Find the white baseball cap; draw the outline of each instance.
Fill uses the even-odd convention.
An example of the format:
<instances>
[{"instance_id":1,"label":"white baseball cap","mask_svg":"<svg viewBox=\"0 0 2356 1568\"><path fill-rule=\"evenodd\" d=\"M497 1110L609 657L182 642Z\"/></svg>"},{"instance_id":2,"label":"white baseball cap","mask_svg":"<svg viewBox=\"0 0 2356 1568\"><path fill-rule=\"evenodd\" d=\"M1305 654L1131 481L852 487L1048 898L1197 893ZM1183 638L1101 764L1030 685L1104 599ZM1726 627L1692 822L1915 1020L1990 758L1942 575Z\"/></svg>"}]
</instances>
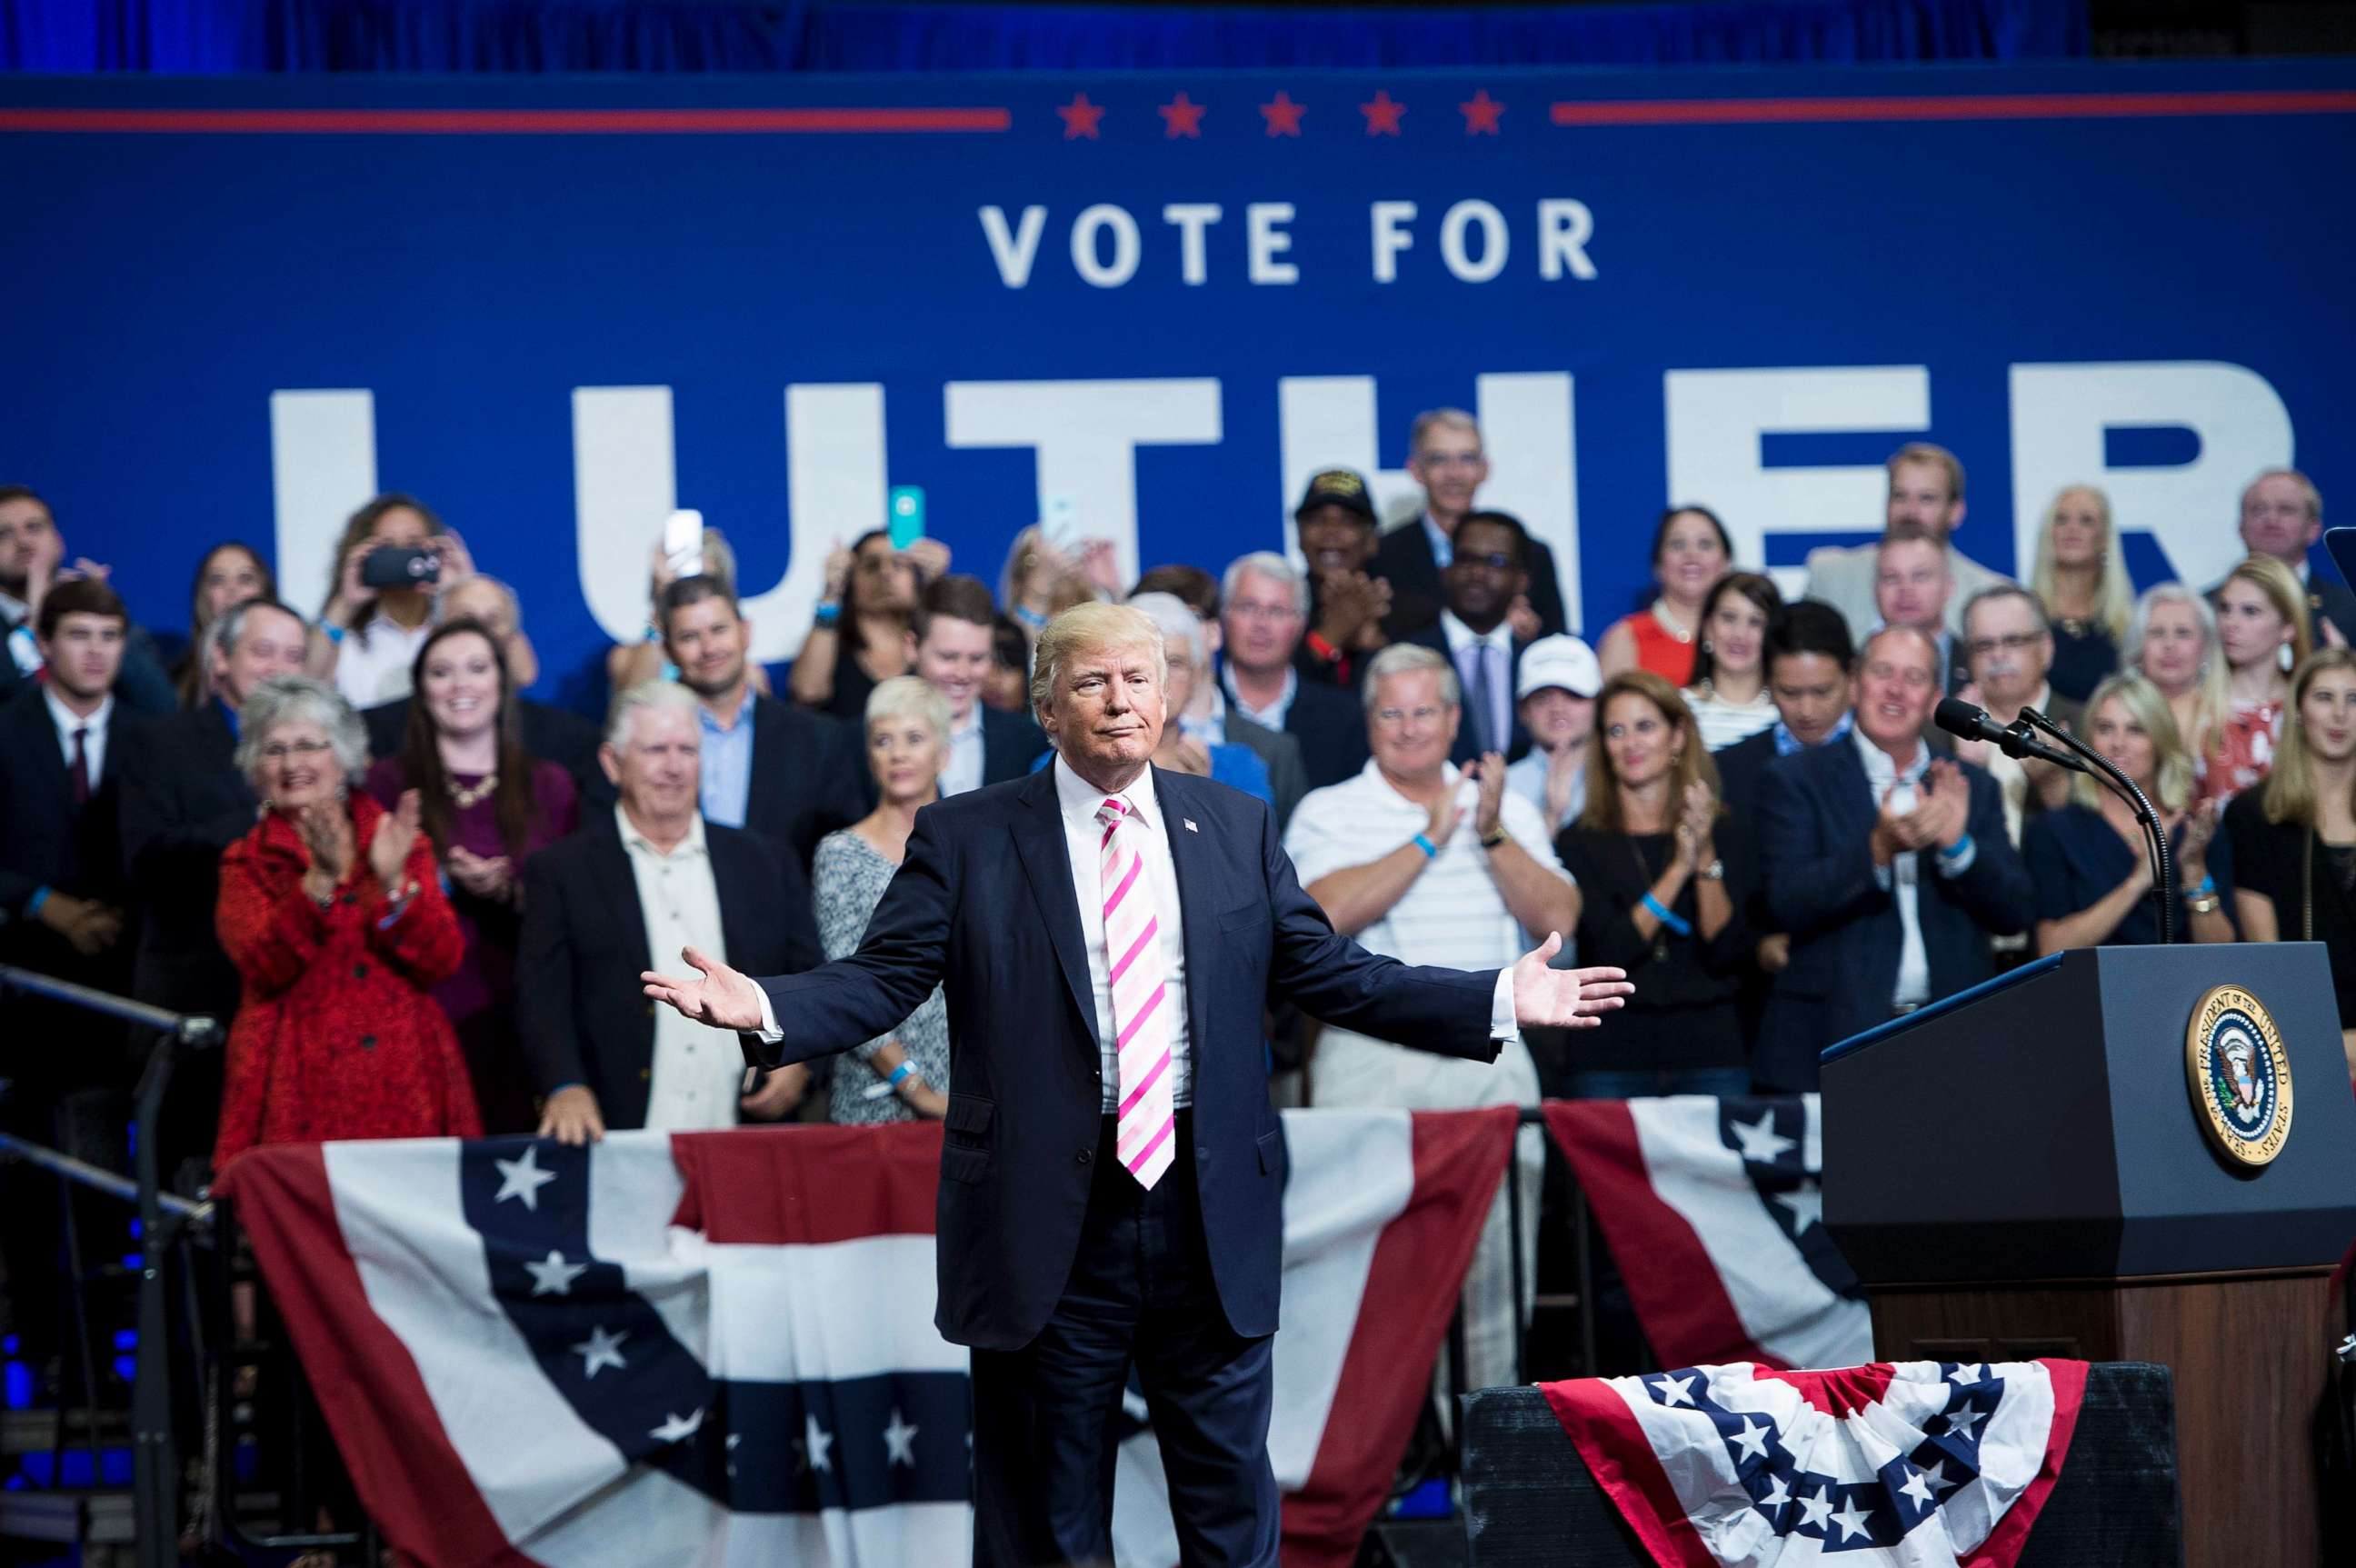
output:
<instances>
[{"instance_id":1,"label":"white baseball cap","mask_svg":"<svg viewBox=\"0 0 2356 1568\"><path fill-rule=\"evenodd\" d=\"M1592 699L1601 688L1602 675L1595 654L1583 640L1574 636L1559 634L1540 639L1526 648L1519 664L1516 686L1517 701L1547 687L1559 687L1580 698Z\"/></svg>"}]
</instances>

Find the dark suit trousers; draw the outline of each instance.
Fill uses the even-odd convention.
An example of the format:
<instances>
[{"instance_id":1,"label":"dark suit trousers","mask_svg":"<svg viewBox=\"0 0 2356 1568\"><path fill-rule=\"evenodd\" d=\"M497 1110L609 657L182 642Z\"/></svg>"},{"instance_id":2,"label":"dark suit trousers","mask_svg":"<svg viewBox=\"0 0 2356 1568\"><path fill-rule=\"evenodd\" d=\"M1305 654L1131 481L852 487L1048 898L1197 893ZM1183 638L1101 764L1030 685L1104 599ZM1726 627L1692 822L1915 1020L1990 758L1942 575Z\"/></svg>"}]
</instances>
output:
<instances>
[{"instance_id":1,"label":"dark suit trousers","mask_svg":"<svg viewBox=\"0 0 2356 1568\"><path fill-rule=\"evenodd\" d=\"M1195 1178L1189 1111L1179 1111L1175 1162L1149 1193L1117 1161L1114 1117L1104 1116L1083 1235L1063 1297L1038 1336L1018 1351L972 1351L977 1568L1044 1568L1050 1564L1110 1564L1113 1486L1123 1391L1134 1361L1162 1457L1184 1568L1270 1568L1277 1563L1279 1501L1266 1445L1272 1407L1271 1339L1239 1337L1228 1328L1209 1267Z\"/></svg>"}]
</instances>

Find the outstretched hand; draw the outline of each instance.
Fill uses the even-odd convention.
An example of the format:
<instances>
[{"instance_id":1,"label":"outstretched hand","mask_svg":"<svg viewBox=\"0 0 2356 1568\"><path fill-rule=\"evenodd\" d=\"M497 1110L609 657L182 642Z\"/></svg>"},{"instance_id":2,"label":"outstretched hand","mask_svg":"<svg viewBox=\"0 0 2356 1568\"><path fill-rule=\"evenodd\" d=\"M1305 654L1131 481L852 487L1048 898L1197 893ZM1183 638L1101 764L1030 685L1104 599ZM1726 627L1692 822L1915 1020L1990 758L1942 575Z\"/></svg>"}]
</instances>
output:
<instances>
[{"instance_id":1,"label":"outstretched hand","mask_svg":"<svg viewBox=\"0 0 2356 1568\"><path fill-rule=\"evenodd\" d=\"M717 1028L738 1031L758 1031L763 1026L761 992L750 978L691 946L681 949L682 962L700 975L696 980L673 979L650 971L642 972L643 992L649 998L670 1005L690 1020Z\"/></svg>"},{"instance_id":2,"label":"outstretched hand","mask_svg":"<svg viewBox=\"0 0 2356 1568\"><path fill-rule=\"evenodd\" d=\"M1602 967L1559 971L1547 967L1563 944L1560 932L1553 932L1543 944L1516 961L1512 970L1513 994L1517 1022L1522 1025L1580 1028L1599 1026L1603 1014L1619 1009L1634 989L1621 968Z\"/></svg>"}]
</instances>

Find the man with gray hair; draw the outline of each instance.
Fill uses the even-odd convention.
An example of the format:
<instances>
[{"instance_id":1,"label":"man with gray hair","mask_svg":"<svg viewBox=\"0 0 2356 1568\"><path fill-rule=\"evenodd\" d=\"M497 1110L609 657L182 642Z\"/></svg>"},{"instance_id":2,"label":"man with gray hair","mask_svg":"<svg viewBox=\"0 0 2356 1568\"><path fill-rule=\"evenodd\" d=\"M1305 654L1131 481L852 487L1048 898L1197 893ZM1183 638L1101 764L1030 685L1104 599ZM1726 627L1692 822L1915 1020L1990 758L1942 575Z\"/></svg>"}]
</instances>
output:
<instances>
[{"instance_id":1,"label":"man with gray hair","mask_svg":"<svg viewBox=\"0 0 2356 1568\"><path fill-rule=\"evenodd\" d=\"M971 1350L976 1563L1001 1566L1110 1561L1111 1483L1124 1390L1133 1365L1151 1404L1183 1557L1189 1563L1273 1568L1279 1509L1268 1449L1287 1155L1265 1081L1262 1010L1285 998L1335 1024L1472 1061L1493 1060L1531 1024L1590 1025L1628 991L1620 971L1549 971L1559 940L1483 973L1412 968L1339 937L1298 885L1267 805L1208 779L1151 767L1167 719L1162 638L1134 607L1088 603L1060 614L1040 633L1031 693L1057 757L1036 774L926 806L857 953L804 976L755 980L701 950L680 955L697 978L645 975L646 993L702 1023L745 1031L747 1057L769 1067L841 1051L893 1028L938 984L947 1003L952 1068L937 1208L937 1328Z\"/></svg>"},{"instance_id":2,"label":"man with gray hair","mask_svg":"<svg viewBox=\"0 0 2356 1568\"><path fill-rule=\"evenodd\" d=\"M1294 660L1305 627L1311 585L1286 557L1272 552L1256 552L1237 558L1226 568L1220 607L1223 650L1220 685L1225 701L1249 721L1289 736L1298 745L1307 788L1323 788L1355 775L1365 760L1365 726L1352 693L1319 680L1302 681ZM1280 813L1280 827L1288 823L1298 796Z\"/></svg>"},{"instance_id":3,"label":"man with gray hair","mask_svg":"<svg viewBox=\"0 0 2356 1568\"><path fill-rule=\"evenodd\" d=\"M700 728L697 696L678 683L653 682L630 688L616 699L600 759L619 796L611 811L585 811L580 831L528 861L517 976L519 1033L544 1107L540 1133L571 1144L597 1140L609 1128L702 1129L783 1118L798 1105L809 1082L808 1068L785 1068L752 1091L740 1091L741 1054L731 1036L643 1004L633 976L689 944L768 970L798 972L822 961L809 885L798 862L758 834L706 822L699 807Z\"/></svg>"},{"instance_id":4,"label":"man with gray hair","mask_svg":"<svg viewBox=\"0 0 2356 1568\"><path fill-rule=\"evenodd\" d=\"M1424 489L1424 504L1415 520L1389 530L1378 546L1370 572L1391 585L1394 599L1390 623L1406 632L1438 617L1442 600L1441 575L1452 561L1455 525L1478 509L1475 495L1491 472L1477 422L1462 409L1440 408L1419 413L1411 426L1407 470ZM1526 558L1527 585L1510 608L1515 637L1526 641L1569 629L1551 548L1532 539Z\"/></svg>"},{"instance_id":5,"label":"man with gray hair","mask_svg":"<svg viewBox=\"0 0 2356 1568\"><path fill-rule=\"evenodd\" d=\"M1416 643L1396 643L1376 654L1366 668L1364 705L1372 757L1357 778L1310 794L1297 814L1285 843L1306 890L1338 930L1402 962L1475 969L1511 963L1532 932L1571 931L1580 911L1580 890L1560 865L1539 809L1507 787L1506 759L1492 750L1461 770L1449 761L1462 718L1460 682L1447 655ZM1506 1043L1493 1069L1407 1050L1329 1017L1309 1062L1308 1101L1312 1105L1440 1109L1539 1102L1537 1066L1519 1037ZM1542 1146L1531 1138L1517 1161L1526 1190L1523 1235L1510 1241L1502 1193L1486 1226L1465 1288L1466 1378L1473 1388L1515 1381L1514 1350L1521 1305L1512 1297L1512 1244L1533 1263Z\"/></svg>"},{"instance_id":6,"label":"man with gray hair","mask_svg":"<svg viewBox=\"0 0 2356 1568\"><path fill-rule=\"evenodd\" d=\"M2262 472L2244 489L2240 499L2240 538L2251 554L2272 556L2290 568L2306 588L2313 647L2345 646L2356 632L2356 594L2344 584L2312 574L2308 553L2321 537L2324 508L2319 491L2308 477L2296 468L2279 467ZM2217 589L2211 588L2208 596L2213 603Z\"/></svg>"}]
</instances>

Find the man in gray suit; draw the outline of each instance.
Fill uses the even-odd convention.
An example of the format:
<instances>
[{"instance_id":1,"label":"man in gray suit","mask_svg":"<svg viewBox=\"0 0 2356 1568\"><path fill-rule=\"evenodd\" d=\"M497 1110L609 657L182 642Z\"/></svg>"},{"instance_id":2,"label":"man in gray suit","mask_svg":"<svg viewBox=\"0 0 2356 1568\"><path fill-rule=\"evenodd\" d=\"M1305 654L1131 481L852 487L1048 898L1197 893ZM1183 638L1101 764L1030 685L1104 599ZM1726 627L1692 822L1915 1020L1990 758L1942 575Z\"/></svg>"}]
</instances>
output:
<instances>
[{"instance_id":1,"label":"man in gray suit","mask_svg":"<svg viewBox=\"0 0 2356 1568\"><path fill-rule=\"evenodd\" d=\"M1945 627L1951 636L1962 630L1962 607L1981 590L2010 580L1963 555L1953 547L1951 536L1965 517L1964 468L1952 453L1930 443L1909 443L1887 459L1888 486L1885 528L1916 525L1947 548L1953 588L1946 604ZM1809 552L1805 596L1831 605L1842 613L1854 637L1860 640L1881 623L1875 597L1878 543L1848 547L1826 547Z\"/></svg>"}]
</instances>

